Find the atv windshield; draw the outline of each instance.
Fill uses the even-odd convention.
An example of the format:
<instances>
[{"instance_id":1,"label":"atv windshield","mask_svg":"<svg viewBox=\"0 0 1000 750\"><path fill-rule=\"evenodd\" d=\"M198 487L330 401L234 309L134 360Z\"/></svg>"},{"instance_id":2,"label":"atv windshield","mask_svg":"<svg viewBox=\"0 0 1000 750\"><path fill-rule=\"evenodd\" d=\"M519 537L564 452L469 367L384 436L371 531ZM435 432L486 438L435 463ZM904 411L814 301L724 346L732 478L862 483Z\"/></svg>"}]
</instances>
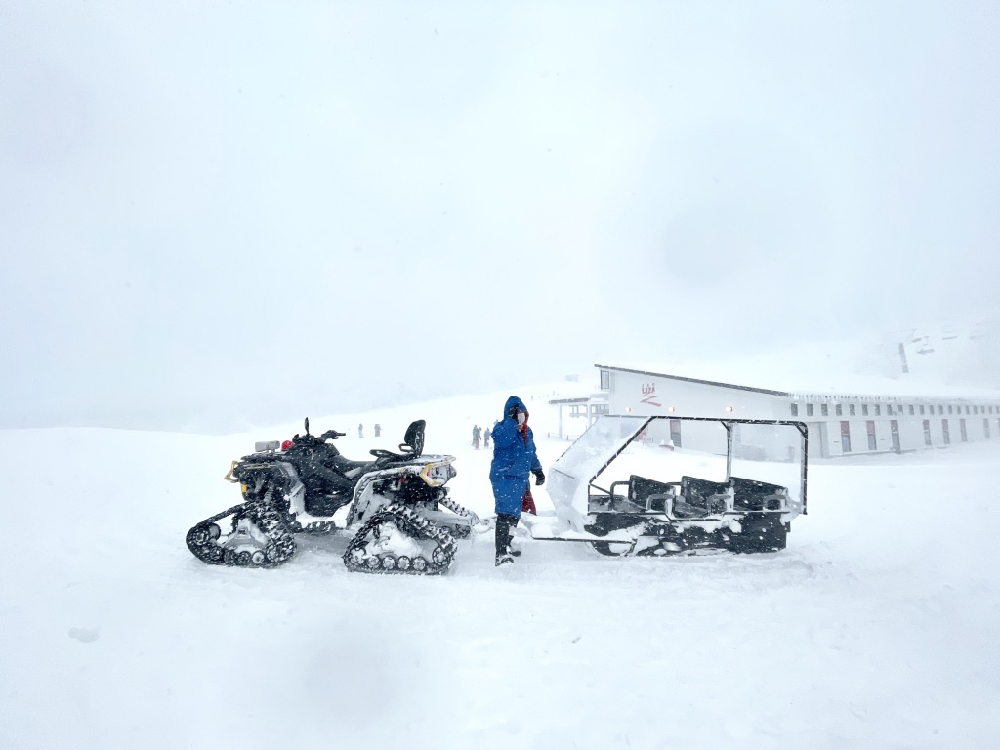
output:
<instances>
[{"instance_id":1,"label":"atv windshield","mask_svg":"<svg viewBox=\"0 0 1000 750\"><path fill-rule=\"evenodd\" d=\"M732 478L750 479L777 485L788 489L788 507L794 516L805 510L805 437L799 424L790 422L604 415L560 457L551 469L549 493L559 517L579 528L589 512L591 497L625 493L625 488L614 483L627 483L632 476L679 484L687 477L722 483Z\"/></svg>"}]
</instances>

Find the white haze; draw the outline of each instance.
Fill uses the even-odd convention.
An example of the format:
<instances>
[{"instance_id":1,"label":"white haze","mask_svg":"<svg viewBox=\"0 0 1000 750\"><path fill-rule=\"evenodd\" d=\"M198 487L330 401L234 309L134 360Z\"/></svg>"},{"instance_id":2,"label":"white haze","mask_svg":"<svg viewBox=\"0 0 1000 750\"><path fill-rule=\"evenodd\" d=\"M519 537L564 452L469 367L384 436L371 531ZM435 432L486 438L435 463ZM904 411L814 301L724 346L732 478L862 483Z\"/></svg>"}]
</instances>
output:
<instances>
[{"instance_id":1,"label":"white haze","mask_svg":"<svg viewBox=\"0 0 1000 750\"><path fill-rule=\"evenodd\" d=\"M988 310L995 295L1000 211L1000 7L996 3L804 2L732 3L199 3L0 3L0 400L0 427L69 424L222 431L315 413L377 408L446 394L483 392L553 376L614 357L639 360L757 350Z\"/></svg>"}]
</instances>

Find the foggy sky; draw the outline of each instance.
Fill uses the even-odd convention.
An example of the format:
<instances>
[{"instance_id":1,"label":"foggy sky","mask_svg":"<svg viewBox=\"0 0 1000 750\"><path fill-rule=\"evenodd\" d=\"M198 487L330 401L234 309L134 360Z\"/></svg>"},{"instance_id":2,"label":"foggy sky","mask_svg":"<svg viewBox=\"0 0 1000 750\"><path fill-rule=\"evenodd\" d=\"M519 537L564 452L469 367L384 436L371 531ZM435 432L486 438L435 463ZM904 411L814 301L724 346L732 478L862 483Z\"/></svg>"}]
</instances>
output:
<instances>
[{"instance_id":1,"label":"foggy sky","mask_svg":"<svg viewBox=\"0 0 1000 750\"><path fill-rule=\"evenodd\" d=\"M14 3L0 3L0 427L76 424L221 431L322 413L358 410L453 393L478 393L584 370L598 360L661 360L668 355L740 352L995 309L1000 221L1000 9L996 2L302 3Z\"/></svg>"}]
</instances>

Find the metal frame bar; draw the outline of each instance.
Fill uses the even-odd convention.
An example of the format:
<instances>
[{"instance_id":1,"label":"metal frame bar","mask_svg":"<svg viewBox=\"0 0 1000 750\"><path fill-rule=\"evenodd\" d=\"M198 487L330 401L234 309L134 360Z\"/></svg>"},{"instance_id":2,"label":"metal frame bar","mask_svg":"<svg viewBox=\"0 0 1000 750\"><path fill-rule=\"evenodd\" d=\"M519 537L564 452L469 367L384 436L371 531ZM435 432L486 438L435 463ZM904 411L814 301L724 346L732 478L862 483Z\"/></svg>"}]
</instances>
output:
<instances>
[{"instance_id":1,"label":"metal frame bar","mask_svg":"<svg viewBox=\"0 0 1000 750\"><path fill-rule=\"evenodd\" d=\"M802 495L802 515L808 515L807 495L808 453L809 437L806 423L793 420L770 420L704 417L684 417L661 415L652 415L645 418L641 425L600 468L588 482L588 487L593 487L603 492L607 492L593 483L646 428L652 422L658 420L669 420L707 422L719 422L727 429L727 481L731 476L732 446L732 424L754 424L795 427L802 438L802 468L801 473ZM601 415L609 418L622 417L633 419L639 415Z\"/></svg>"}]
</instances>

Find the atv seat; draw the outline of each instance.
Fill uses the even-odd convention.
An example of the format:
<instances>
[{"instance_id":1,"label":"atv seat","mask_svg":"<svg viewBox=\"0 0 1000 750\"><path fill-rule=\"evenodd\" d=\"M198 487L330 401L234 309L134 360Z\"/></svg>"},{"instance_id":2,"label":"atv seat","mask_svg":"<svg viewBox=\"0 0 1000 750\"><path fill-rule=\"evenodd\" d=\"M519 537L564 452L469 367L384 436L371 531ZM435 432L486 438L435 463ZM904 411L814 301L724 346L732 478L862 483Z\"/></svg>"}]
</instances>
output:
<instances>
[{"instance_id":1,"label":"atv seat","mask_svg":"<svg viewBox=\"0 0 1000 750\"><path fill-rule=\"evenodd\" d=\"M783 509L787 498L787 488L758 480L731 477L734 494L734 505L739 509L751 511L778 512Z\"/></svg>"},{"instance_id":2,"label":"atv seat","mask_svg":"<svg viewBox=\"0 0 1000 750\"><path fill-rule=\"evenodd\" d=\"M628 500L648 512L667 512L668 500L676 495L676 483L668 483L650 479L631 474L628 485Z\"/></svg>"},{"instance_id":3,"label":"atv seat","mask_svg":"<svg viewBox=\"0 0 1000 750\"><path fill-rule=\"evenodd\" d=\"M338 455L327 462L334 470L347 477L352 478L358 474L355 470L361 469L362 470L372 465L375 462L369 461L358 461L350 460L342 455Z\"/></svg>"},{"instance_id":4,"label":"atv seat","mask_svg":"<svg viewBox=\"0 0 1000 750\"><path fill-rule=\"evenodd\" d=\"M712 515L719 515L731 509L733 504L731 486L729 482L720 482L684 476L681 481L681 497L674 502L673 511L676 517L685 519L696 518L701 518Z\"/></svg>"},{"instance_id":5,"label":"atv seat","mask_svg":"<svg viewBox=\"0 0 1000 750\"><path fill-rule=\"evenodd\" d=\"M371 449L370 453L378 458L388 458L396 460L406 460L416 458L422 455L424 444L425 420L416 420L410 424L405 433L403 441L398 447L400 452L396 453L383 449Z\"/></svg>"}]
</instances>

